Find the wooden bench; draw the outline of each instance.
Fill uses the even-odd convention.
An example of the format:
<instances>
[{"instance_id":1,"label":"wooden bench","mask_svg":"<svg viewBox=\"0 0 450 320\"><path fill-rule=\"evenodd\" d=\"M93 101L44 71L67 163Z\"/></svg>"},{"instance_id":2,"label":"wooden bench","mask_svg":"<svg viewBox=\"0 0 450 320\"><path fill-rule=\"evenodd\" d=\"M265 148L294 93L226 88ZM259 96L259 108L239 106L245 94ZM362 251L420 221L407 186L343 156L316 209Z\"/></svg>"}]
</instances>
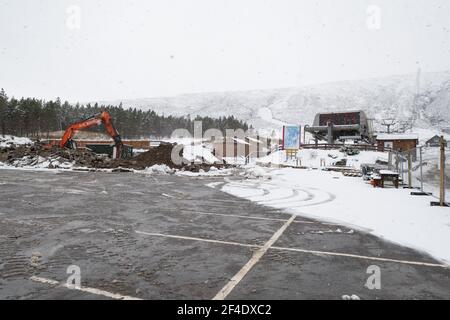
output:
<instances>
[{"instance_id":1,"label":"wooden bench","mask_svg":"<svg viewBox=\"0 0 450 320\"><path fill-rule=\"evenodd\" d=\"M398 189L399 187L400 176L399 173L393 171L387 170L380 170L379 174L374 174L372 177L372 184L375 188L377 187L384 188L385 186L385 181L390 181L393 183L394 187Z\"/></svg>"}]
</instances>

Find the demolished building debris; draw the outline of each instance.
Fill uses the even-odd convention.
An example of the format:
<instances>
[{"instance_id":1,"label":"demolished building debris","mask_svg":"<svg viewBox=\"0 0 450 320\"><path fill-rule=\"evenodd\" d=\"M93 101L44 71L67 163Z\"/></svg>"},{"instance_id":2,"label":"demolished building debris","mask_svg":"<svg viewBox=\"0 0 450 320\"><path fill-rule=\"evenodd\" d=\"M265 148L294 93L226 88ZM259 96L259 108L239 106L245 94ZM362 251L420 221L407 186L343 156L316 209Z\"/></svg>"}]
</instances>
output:
<instances>
[{"instance_id":1,"label":"demolished building debris","mask_svg":"<svg viewBox=\"0 0 450 320\"><path fill-rule=\"evenodd\" d=\"M185 171L198 172L201 170L208 172L211 167L220 168L225 168L229 166L225 162L212 164L205 162L200 163L185 161L179 165L173 163L171 155L172 151L177 144L163 143L156 147L151 148L149 151L142 153L131 159L112 159L106 155L98 154L86 148L82 148L74 150L70 149L62 149L56 146L48 148L38 142L31 145L22 145L16 146L12 145L7 148L0 149L0 163L15 167L33 167L62 169L73 168L104 169L113 169L116 171L121 171L118 169L131 170L142 170L155 165L165 165L171 168Z\"/></svg>"}]
</instances>

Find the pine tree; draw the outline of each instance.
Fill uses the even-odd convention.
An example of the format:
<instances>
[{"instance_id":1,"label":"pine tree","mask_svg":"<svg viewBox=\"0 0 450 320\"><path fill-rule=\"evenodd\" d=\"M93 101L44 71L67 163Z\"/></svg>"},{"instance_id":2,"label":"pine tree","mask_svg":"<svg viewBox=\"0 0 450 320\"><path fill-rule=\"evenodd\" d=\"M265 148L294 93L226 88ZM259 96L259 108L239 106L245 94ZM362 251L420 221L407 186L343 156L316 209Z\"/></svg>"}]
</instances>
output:
<instances>
[{"instance_id":1,"label":"pine tree","mask_svg":"<svg viewBox=\"0 0 450 320\"><path fill-rule=\"evenodd\" d=\"M22 135L38 137L43 135L48 137L50 132L63 130L73 123L87 118L105 111L109 112L114 120L115 125L121 134L123 138L160 138L169 137L175 129L186 129L193 135L194 121L190 116L180 117L160 115L152 110L144 111L134 108L124 109L121 103L119 106L91 104L83 105L71 105L67 101L62 104L59 98L55 101L46 101L30 98L24 98L17 100L13 98L8 99L5 92L0 90L0 127L2 134ZM227 129L239 129L247 130L248 126L245 122L237 119L233 116L216 118L196 116L195 121L202 121L204 131L213 128L223 131ZM89 129L95 132L102 132L104 128L94 128Z\"/></svg>"},{"instance_id":2,"label":"pine tree","mask_svg":"<svg viewBox=\"0 0 450 320\"><path fill-rule=\"evenodd\" d=\"M4 137L6 133L6 119L7 103L8 99L5 92L3 88L0 91L0 123L2 135Z\"/></svg>"}]
</instances>

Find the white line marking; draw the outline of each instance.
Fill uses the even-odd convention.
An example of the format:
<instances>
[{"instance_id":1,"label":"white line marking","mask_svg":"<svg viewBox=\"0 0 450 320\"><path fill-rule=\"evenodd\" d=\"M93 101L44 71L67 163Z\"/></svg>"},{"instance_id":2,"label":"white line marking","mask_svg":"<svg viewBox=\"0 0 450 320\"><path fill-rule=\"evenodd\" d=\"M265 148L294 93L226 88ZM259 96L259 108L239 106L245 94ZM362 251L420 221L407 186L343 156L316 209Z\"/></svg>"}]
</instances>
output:
<instances>
[{"instance_id":1,"label":"white line marking","mask_svg":"<svg viewBox=\"0 0 450 320\"><path fill-rule=\"evenodd\" d=\"M225 285L213 299L214 300L225 300L226 298L240 282L246 275L258 262L264 255L268 250L280 237L289 226L295 219L297 215L293 215L264 245L264 246L255 252L254 252L252 257L232 279Z\"/></svg>"},{"instance_id":2,"label":"white line marking","mask_svg":"<svg viewBox=\"0 0 450 320\"><path fill-rule=\"evenodd\" d=\"M318 255L340 256L354 258L370 260L387 262L391 262L404 264L425 266L436 267L448 268L448 266L441 264L430 263L422 262L410 261L402 260L398 260L386 258L373 257L367 256L350 254L333 252L320 251L301 249L296 248L276 247L271 247L272 250L289 251L307 253Z\"/></svg>"},{"instance_id":3,"label":"white line marking","mask_svg":"<svg viewBox=\"0 0 450 320\"><path fill-rule=\"evenodd\" d=\"M55 286L60 284L58 283L60 282L49 279L33 276L29 279L35 282L38 282Z\"/></svg>"},{"instance_id":4,"label":"white line marking","mask_svg":"<svg viewBox=\"0 0 450 320\"><path fill-rule=\"evenodd\" d=\"M335 252L330 252L313 250L309 250L297 248L276 247L272 246L270 248L271 250L286 251L291 251L296 252L307 253L317 255L339 256L359 259L389 262L404 264L434 267L448 268L450 267L444 264L439 264L422 262L402 260L398 260L392 259L351 254ZM155 236L185 240L215 243L221 244L255 248L262 249L264 246L246 244L235 242L224 241L191 237L161 234L155 233L150 233L137 231L135 232L139 234L151 236Z\"/></svg>"},{"instance_id":5,"label":"white line marking","mask_svg":"<svg viewBox=\"0 0 450 320\"><path fill-rule=\"evenodd\" d=\"M239 246L244 247L261 248L261 246L257 245L245 244L234 242L232 242L217 240L208 239L191 237L181 236L163 234L155 233L151 233L139 231L134 231L138 234L150 236L156 236L169 238L185 240L197 241L215 243L229 245Z\"/></svg>"},{"instance_id":6,"label":"white line marking","mask_svg":"<svg viewBox=\"0 0 450 320\"><path fill-rule=\"evenodd\" d=\"M62 285L57 281L56 281L49 279L33 276L29 279L35 282L37 282L54 286L61 286L68 289L80 291L97 295L99 295L119 300L142 300L142 299L124 295L118 294L113 293L98 289L95 288L83 287L80 288L72 287L66 284L62 284Z\"/></svg>"},{"instance_id":7,"label":"white line marking","mask_svg":"<svg viewBox=\"0 0 450 320\"><path fill-rule=\"evenodd\" d=\"M176 197L163 193L162 196L169 198L173 198L173 199Z\"/></svg>"},{"instance_id":8,"label":"white line marking","mask_svg":"<svg viewBox=\"0 0 450 320\"><path fill-rule=\"evenodd\" d=\"M233 217L247 219L260 220L275 221L282 222L286 222L289 220L287 219L275 218L271 218L252 216L246 216L230 214L224 214L214 213L202 212L187 210L183 209L182 211L185 212L193 213L201 215L209 215L216 216ZM295 223L309 224L313 224L316 222L308 221L303 221L300 220L296 221L292 221Z\"/></svg>"}]
</instances>

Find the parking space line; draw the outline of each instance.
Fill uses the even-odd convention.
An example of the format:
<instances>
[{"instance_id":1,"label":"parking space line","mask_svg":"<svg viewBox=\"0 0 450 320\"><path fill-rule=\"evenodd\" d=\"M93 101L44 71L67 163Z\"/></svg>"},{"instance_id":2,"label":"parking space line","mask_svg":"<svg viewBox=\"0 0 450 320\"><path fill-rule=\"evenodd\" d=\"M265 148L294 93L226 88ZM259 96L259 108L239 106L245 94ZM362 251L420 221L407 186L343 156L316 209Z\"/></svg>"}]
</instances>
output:
<instances>
[{"instance_id":1,"label":"parking space line","mask_svg":"<svg viewBox=\"0 0 450 320\"><path fill-rule=\"evenodd\" d=\"M33 276L29 279L35 282L38 282L50 285L55 286L59 285L59 283L60 282L49 279Z\"/></svg>"},{"instance_id":2,"label":"parking space line","mask_svg":"<svg viewBox=\"0 0 450 320\"><path fill-rule=\"evenodd\" d=\"M262 247L258 245L244 244L236 242L223 241L219 240L208 239L192 237L183 236L171 235L155 233L151 233L140 231L134 231L138 234L150 236L161 237L177 239L186 240L197 241L215 243L229 245L245 247L260 248Z\"/></svg>"},{"instance_id":3,"label":"parking space line","mask_svg":"<svg viewBox=\"0 0 450 320\"><path fill-rule=\"evenodd\" d=\"M46 284L53 286L60 286L71 290L75 290L96 295L99 295L118 300L142 300L142 299L134 297L118 294L113 293L98 289L94 288L86 287L72 287L65 283L61 284L57 281L52 280L50 279L33 276L30 279L30 280L41 283Z\"/></svg>"},{"instance_id":4,"label":"parking space line","mask_svg":"<svg viewBox=\"0 0 450 320\"><path fill-rule=\"evenodd\" d=\"M212 213L187 210L183 209L182 211L187 212L189 212L201 215L221 216L226 217L233 217L245 219L261 220L272 221L282 222L286 222L290 219L272 218L253 216L247 216L230 214L226 214ZM294 223L313 224L315 224L315 222L309 221L295 220Z\"/></svg>"},{"instance_id":5,"label":"parking space line","mask_svg":"<svg viewBox=\"0 0 450 320\"><path fill-rule=\"evenodd\" d=\"M295 219L297 215L293 215L278 231L274 233L272 237L265 243L263 247L254 252L252 257L238 272L219 292L212 300L224 300L242 280L246 275L259 261L265 254L269 249L281 236L284 232Z\"/></svg>"},{"instance_id":6,"label":"parking space line","mask_svg":"<svg viewBox=\"0 0 450 320\"><path fill-rule=\"evenodd\" d=\"M288 251L312 254L316 255L335 256L339 256L358 259L367 260L389 262L402 264L423 266L444 268L448 269L450 267L444 264L440 264L423 262L416 261L400 260L385 258L368 256L351 254L336 252L331 252L314 250L310 250L298 248L292 248L271 246L269 249L271 250L284 251ZM265 246L246 244L235 242L217 240L200 238L171 235L155 233L150 233L139 231L135 231L136 233L144 235L178 239L185 240L205 242L221 244L255 248L261 249Z\"/></svg>"},{"instance_id":7,"label":"parking space line","mask_svg":"<svg viewBox=\"0 0 450 320\"><path fill-rule=\"evenodd\" d=\"M385 258L367 256L351 254L332 252L321 251L301 249L297 248L277 247L273 246L275 247L271 247L272 250L287 251L306 253L318 255L338 256L370 260L388 262L398 263L403 264L416 265L433 267L450 268L443 264L439 264L422 262L402 260L400 260Z\"/></svg>"}]
</instances>

